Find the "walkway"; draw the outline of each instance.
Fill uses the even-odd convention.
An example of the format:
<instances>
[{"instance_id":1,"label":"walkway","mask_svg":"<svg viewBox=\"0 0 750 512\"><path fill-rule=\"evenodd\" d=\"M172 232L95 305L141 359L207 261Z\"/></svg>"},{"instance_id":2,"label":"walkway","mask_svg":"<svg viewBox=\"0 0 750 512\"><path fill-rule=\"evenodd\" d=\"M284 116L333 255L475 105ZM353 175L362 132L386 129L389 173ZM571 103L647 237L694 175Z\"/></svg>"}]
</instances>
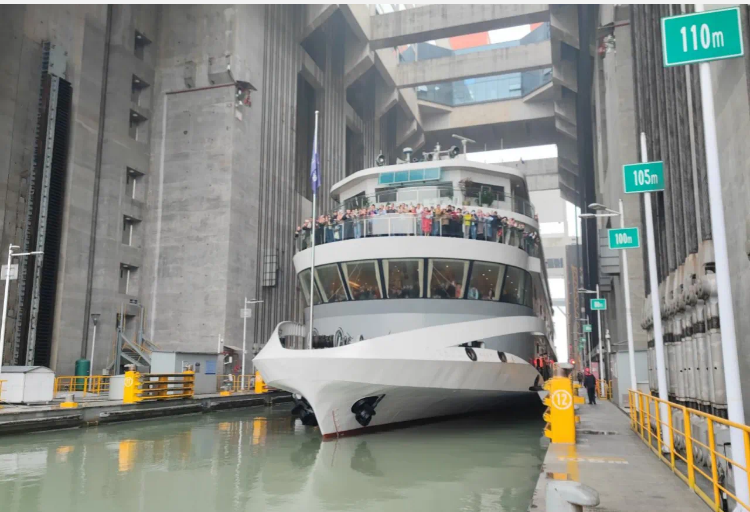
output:
<instances>
[{"instance_id":1,"label":"walkway","mask_svg":"<svg viewBox=\"0 0 750 512\"><path fill-rule=\"evenodd\" d=\"M573 480L582 482L597 490L600 496L600 506L584 510L615 512L652 512L658 510L678 510L682 512L705 512L709 510L706 504L695 494L659 460L630 428L629 417L612 403L602 400L595 406L581 405L578 413L581 419L578 429L577 444L572 446L550 444L529 511L545 512L546 483L552 479Z\"/></svg>"}]
</instances>

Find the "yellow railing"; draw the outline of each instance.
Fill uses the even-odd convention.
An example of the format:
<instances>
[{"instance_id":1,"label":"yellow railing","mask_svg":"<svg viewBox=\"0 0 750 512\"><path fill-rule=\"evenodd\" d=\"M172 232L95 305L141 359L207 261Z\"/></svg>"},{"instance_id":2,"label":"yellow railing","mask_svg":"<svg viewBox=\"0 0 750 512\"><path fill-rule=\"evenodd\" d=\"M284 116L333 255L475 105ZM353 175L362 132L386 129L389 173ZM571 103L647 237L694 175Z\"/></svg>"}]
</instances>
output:
<instances>
[{"instance_id":1,"label":"yellow railing","mask_svg":"<svg viewBox=\"0 0 750 512\"><path fill-rule=\"evenodd\" d=\"M612 380L607 380L603 381L597 378L596 383L596 396L599 398L610 400L612 399ZM605 386L600 385L604 381Z\"/></svg>"},{"instance_id":2,"label":"yellow railing","mask_svg":"<svg viewBox=\"0 0 750 512\"><path fill-rule=\"evenodd\" d=\"M85 398L86 394L99 395L108 394L109 390L110 376L97 375L95 376L61 376L55 378L54 387L54 395L56 398L59 393L70 393L81 392Z\"/></svg>"},{"instance_id":3,"label":"yellow railing","mask_svg":"<svg viewBox=\"0 0 750 512\"><path fill-rule=\"evenodd\" d=\"M735 494L728 489L729 471L730 467L742 470L750 480L750 474L746 465L741 465L729 457L723 447L717 448L716 435L718 431L725 431L727 440L729 436L728 428L738 428L743 434L744 444L739 448L744 451L746 461L750 461L750 427L732 422L717 416L666 401L642 392L629 390L629 399L631 427L663 462L714 510L718 512L722 510L722 493L750 511L750 504L738 500ZM667 411L667 420L661 418L660 404L665 404ZM668 436L661 436L659 430L666 427ZM668 437L666 444L663 437Z\"/></svg>"},{"instance_id":4,"label":"yellow railing","mask_svg":"<svg viewBox=\"0 0 750 512\"><path fill-rule=\"evenodd\" d=\"M137 403L146 400L158 400L184 398L190 398L194 396L194 372L190 371L174 374L144 374L128 370L125 374L123 403Z\"/></svg>"},{"instance_id":5,"label":"yellow railing","mask_svg":"<svg viewBox=\"0 0 750 512\"><path fill-rule=\"evenodd\" d=\"M244 384L243 386L242 375L226 374L221 374L217 376L218 389L221 391L227 391L235 393L238 392L253 391L254 387L254 374L244 375Z\"/></svg>"},{"instance_id":6,"label":"yellow railing","mask_svg":"<svg viewBox=\"0 0 750 512\"><path fill-rule=\"evenodd\" d=\"M2 391L3 385L6 381L4 380L0 380L0 408L2 408Z\"/></svg>"}]
</instances>

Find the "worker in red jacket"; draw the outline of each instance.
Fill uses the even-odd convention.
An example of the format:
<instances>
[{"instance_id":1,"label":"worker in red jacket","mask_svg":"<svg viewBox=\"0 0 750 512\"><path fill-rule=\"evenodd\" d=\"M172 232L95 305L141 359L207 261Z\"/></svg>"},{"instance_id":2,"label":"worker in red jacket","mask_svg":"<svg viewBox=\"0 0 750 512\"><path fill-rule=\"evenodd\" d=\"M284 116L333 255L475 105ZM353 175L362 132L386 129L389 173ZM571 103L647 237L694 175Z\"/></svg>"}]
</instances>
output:
<instances>
[{"instance_id":1,"label":"worker in red jacket","mask_svg":"<svg viewBox=\"0 0 750 512\"><path fill-rule=\"evenodd\" d=\"M594 376L591 372L590 368L585 368L585 374L583 384L587 391L589 400L589 404L596 405L596 380Z\"/></svg>"}]
</instances>

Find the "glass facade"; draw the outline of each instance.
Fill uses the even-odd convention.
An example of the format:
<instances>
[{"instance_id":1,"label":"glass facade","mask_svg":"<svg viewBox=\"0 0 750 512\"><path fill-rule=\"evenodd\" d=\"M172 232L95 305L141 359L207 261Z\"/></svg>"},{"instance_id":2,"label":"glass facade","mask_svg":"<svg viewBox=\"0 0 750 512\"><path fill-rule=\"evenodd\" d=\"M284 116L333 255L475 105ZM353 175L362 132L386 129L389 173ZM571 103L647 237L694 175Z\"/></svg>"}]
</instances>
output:
<instances>
[{"instance_id":1,"label":"glass facade","mask_svg":"<svg viewBox=\"0 0 750 512\"><path fill-rule=\"evenodd\" d=\"M353 300L360 300L379 299L382 297L381 292L381 284L377 261L373 260L353 262L342 263L342 265L347 283L352 296Z\"/></svg>"},{"instance_id":2,"label":"glass facade","mask_svg":"<svg viewBox=\"0 0 750 512\"><path fill-rule=\"evenodd\" d=\"M347 295L339 271L338 264L332 264L319 267L316 267L316 280L318 289L325 303L347 301Z\"/></svg>"},{"instance_id":3,"label":"glass facade","mask_svg":"<svg viewBox=\"0 0 750 512\"><path fill-rule=\"evenodd\" d=\"M383 270L385 278L385 286L388 298L419 298L423 296L422 290L423 280L423 267L424 263L423 259L395 259L393 260L383 260Z\"/></svg>"},{"instance_id":4,"label":"glass facade","mask_svg":"<svg viewBox=\"0 0 750 512\"><path fill-rule=\"evenodd\" d=\"M369 260L326 265L316 268L315 304L354 300L427 298L434 299L461 299L511 303L532 308L534 294L531 274L520 268L489 262L452 259L410 258L400 259ZM310 270L304 270L298 275L307 306L309 302Z\"/></svg>"},{"instance_id":5,"label":"glass facade","mask_svg":"<svg viewBox=\"0 0 750 512\"><path fill-rule=\"evenodd\" d=\"M469 262L464 260L430 259L430 267L428 287L430 298L463 298L464 285L468 271Z\"/></svg>"},{"instance_id":6,"label":"glass facade","mask_svg":"<svg viewBox=\"0 0 750 512\"><path fill-rule=\"evenodd\" d=\"M505 270L505 265L481 262L474 262L472 269L471 278L467 294L467 298L473 300L483 300L496 301L500 298L500 293Z\"/></svg>"}]
</instances>

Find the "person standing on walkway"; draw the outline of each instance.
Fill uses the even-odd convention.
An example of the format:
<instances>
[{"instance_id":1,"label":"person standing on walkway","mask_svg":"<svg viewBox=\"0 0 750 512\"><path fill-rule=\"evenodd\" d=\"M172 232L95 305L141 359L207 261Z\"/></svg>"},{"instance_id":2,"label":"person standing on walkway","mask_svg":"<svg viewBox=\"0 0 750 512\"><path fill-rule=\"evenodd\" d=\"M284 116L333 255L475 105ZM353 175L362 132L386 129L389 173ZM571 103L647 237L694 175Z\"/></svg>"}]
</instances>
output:
<instances>
[{"instance_id":1,"label":"person standing on walkway","mask_svg":"<svg viewBox=\"0 0 750 512\"><path fill-rule=\"evenodd\" d=\"M596 394L595 390L596 386L596 380L590 369L586 367L585 374L583 384L587 391L590 405L596 405Z\"/></svg>"}]
</instances>

